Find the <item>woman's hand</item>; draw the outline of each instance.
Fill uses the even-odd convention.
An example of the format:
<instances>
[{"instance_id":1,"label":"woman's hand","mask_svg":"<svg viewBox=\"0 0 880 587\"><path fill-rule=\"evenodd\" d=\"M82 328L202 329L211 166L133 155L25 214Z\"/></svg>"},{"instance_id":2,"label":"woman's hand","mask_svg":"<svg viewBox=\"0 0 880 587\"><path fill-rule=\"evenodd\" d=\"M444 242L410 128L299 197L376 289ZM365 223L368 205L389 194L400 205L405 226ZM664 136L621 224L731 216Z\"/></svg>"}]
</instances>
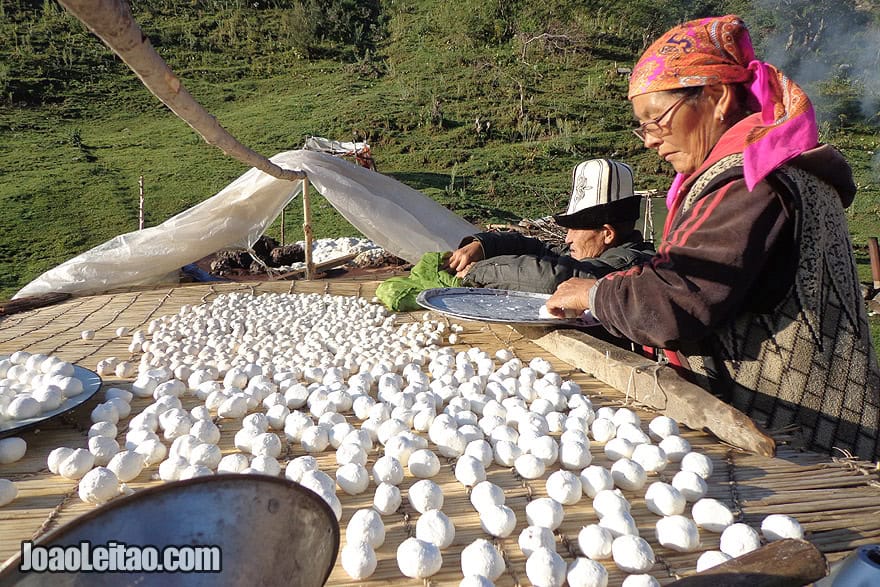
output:
<instances>
[{"instance_id":1,"label":"woman's hand","mask_svg":"<svg viewBox=\"0 0 880 587\"><path fill-rule=\"evenodd\" d=\"M455 274L458 277L464 277L472 265L477 261L484 259L484 253L481 245L479 241L475 240L450 253L441 268Z\"/></svg>"},{"instance_id":2,"label":"woman's hand","mask_svg":"<svg viewBox=\"0 0 880 587\"><path fill-rule=\"evenodd\" d=\"M547 310L553 315L562 318L569 316L580 316L585 310L589 309L589 292L592 286L596 283L597 279L573 278L560 284L556 290L546 303Z\"/></svg>"}]
</instances>

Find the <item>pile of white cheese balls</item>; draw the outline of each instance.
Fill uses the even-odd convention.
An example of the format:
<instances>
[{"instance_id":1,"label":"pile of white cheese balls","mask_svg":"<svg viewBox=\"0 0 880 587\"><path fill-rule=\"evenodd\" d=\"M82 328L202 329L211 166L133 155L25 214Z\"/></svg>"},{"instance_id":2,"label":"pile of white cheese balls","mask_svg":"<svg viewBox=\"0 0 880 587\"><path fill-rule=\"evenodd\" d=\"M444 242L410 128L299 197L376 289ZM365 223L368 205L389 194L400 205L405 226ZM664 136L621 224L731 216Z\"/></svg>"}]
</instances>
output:
<instances>
[{"instance_id":1,"label":"pile of white cheese balls","mask_svg":"<svg viewBox=\"0 0 880 587\"><path fill-rule=\"evenodd\" d=\"M661 415L644 426L638 414L627 408L595 407L574 381L564 380L543 357L525 362L504 348L493 355L475 347L460 352L442 343L456 341L463 327L429 318L403 323L380 306L356 297L309 294L225 294L199 306L183 306L177 314L157 318L131 335L130 359L103 358L97 370L135 378L129 389L110 388L93 412L87 447L54 449L47 457L51 472L78 481L81 500L97 505L131 490L126 485L147 470L152 478L172 481L223 472L281 475L314 491L342 518L341 496L372 492L372 508L357 510L346 523L340 566L355 580L367 580L378 568L377 550L386 542L383 519L405 507L415 519L415 533L396 545L398 570L407 577L425 579L441 570L444 552L455 544L455 523L444 509L444 492L433 479L445 465L467 492L485 535L461 549L462 585L490 585L507 567L501 547L523 519L528 523L515 540L525 556L528 579L535 585L605 586L609 578L603 560L630 574L623 585L657 585L649 573L657 560L651 545L639 532L631 512L631 499L641 499L658 518L651 540L673 550L691 552L701 549L700 530L721 533L719 550L703 554L698 570L759 547L761 537L719 501L705 497L714 465L708 456L692 450L675 421ZM544 483L547 497L533 499L517 513L505 502L505 491L489 479L491 469L513 471L526 483ZM556 552L566 508L591 508L598 522L584 527L575 539L581 555L569 564ZM804 536L796 521L786 516L769 516L761 527L765 540ZM233 452L219 448L221 434L234 429ZM321 470L318 458L332 450L336 466ZM133 398L153 401L131 416ZM601 454L608 467L592 462Z\"/></svg>"}]
</instances>

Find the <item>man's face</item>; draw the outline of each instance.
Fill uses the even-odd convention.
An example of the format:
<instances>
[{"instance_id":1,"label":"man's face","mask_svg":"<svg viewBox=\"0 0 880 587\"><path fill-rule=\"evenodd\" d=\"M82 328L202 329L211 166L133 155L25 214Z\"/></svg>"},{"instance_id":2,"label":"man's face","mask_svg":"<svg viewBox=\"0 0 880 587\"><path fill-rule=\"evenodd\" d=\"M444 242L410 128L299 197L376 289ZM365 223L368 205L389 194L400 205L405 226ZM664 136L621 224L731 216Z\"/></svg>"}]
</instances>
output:
<instances>
[{"instance_id":1,"label":"man's face","mask_svg":"<svg viewBox=\"0 0 880 587\"><path fill-rule=\"evenodd\" d=\"M571 256L577 260L598 257L610 247L606 243L606 230L602 229L569 229L567 232L565 242L570 245Z\"/></svg>"}]
</instances>

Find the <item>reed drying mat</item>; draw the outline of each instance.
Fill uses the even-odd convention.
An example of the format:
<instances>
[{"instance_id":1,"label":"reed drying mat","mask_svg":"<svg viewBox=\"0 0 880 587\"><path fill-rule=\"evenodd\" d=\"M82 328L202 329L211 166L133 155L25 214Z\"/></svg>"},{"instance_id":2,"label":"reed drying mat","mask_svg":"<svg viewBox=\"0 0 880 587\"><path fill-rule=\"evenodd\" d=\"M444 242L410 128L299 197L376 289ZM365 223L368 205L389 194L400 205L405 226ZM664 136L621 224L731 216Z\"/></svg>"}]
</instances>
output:
<instances>
[{"instance_id":1,"label":"reed drying mat","mask_svg":"<svg viewBox=\"0 0 880 587\"><path fill-rule=\"evenodd\" d=\"M775 458L752 455L726 445L704 432L681 430L695 449L710 456L714 465L707 495L728 504L739 520L758 528L765 515L779 513L794 516L804 527L807 537L832 562L843 558L859 545L880 542L880 483L876 469L863 462L796 451L781 445ZM269 292L321 293L372 298L379 281L337 280L195 285L119 293L72 299L65 302L0 319L0 354L18 350L51 354L93 370L100 359L112 356L125 358L130 337L116 337L116 328L124 326L134 332L155 318L178 312L182 306L207 303L219 294L234 291L258 294ZM27 455L16 463L0 466L0 477L15 481L19 491L17 499L0 510L0 561L19 553L21 541L34 539L94 508L78 499L76 482L49 473L46 456L54 447L86 447L90 410L104 397L101 393L74 412L20 435L28 442ZM492 354L505 347L526 363L534 357L545 357L563 378L575 381L596 406L627 406L627 396L560 360L509 325L461 321L464 329L456 346L463 350L475 346ZM478 537L488 539L463 487L454 478L454 460L441 458L441 471L433 480L442 488L445 498L443 509L457 528L453 544L442 552L443 568L427 582L434 584L457 584L461 581L460 551ZM537 480L523 481L514 471L493 465L487 469L488 479L504 489L507 505L515 511L518 525L510 537L494 540L504 555L508 568L496 583L500 585L528 585L524 559L516 540L527 524L524 508L531 499L546 496L545 480L558 464ZM405 500L398 513L382 518L386 526L386 542L377 550L378 568L368 581L351 581L338 561L328 581L329 585L394 583L415 585L423 582L403 577L396 566L396 547L414 531L418 515L406 501L407 489L416 480L408 474L400 487ZM646 510L642 492L627 492L640 533L653 547L658 560L650 573L663 585L694 573L696 560L704 550L718 550L720 535L701 530L701 550L691 553L679 553L659 546L653 532L658 517ZM582 526L599 521L586 496L578 504L565 507L565 520L556 532L557 552L569 563L578 555L577 536ZM371 507L374 487L372 480L368 491L353 497L338 491L343 507L341 534L344 547L346 523L357 509ZM241 422L224 419L218 423L223 433L220 445L224 455L236 451L232 439ZM157 472L154 465L129 484L134 490L162 483L150 477ZM337 466L333 452L324 452L318 459L322 470L332 475ZM305 454L299 445L287 447L279 460L283 467L289 459ZM612 587L626 576L610 561L605 561ZM599 445L593 444L593 464L610 465ZM125 387L130 381L106 376L103 387ZM400 322L423 320L424 311L397 315ZM642 417L643 429L656 413L629 404ZM679 467L673 463L658 478L668 482ZM134 398L132 415L137 414L150 400ZM382 452L375 447L369 456L368 470ZM95 330L94 340L81 340L82 330ZM118 440L124 440L127 421L121 421ZM184 407L192 408L197 400L187 396ZM432 320L445 319L432 313Z\"/></svg>"}]
</instances>

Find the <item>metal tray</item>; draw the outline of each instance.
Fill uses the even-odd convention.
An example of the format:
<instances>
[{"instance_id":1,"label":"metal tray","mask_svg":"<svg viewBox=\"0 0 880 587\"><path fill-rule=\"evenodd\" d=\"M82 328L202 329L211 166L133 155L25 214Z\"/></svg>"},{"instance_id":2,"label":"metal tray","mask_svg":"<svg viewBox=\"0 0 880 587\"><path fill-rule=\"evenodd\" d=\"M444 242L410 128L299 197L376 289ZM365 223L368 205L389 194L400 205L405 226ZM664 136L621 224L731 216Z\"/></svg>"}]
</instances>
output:
<instances>
[{"instance_id":1,"label":"metal tray","mask_svg":"<svg viewBox=\"0 0 880 587\"><path fill-rule=\"evenodd\" d=\"M435 288L422 291L417 298L417 302L423 307L450 316L462 319L501 323L541 324L567 326L590 326L598 324L589 312L575 319L541 318L539 312L551 295L546 294L486 288L457 287L459 288Z\"/></svg>"},{"instance_id":2,"label":"metal tray","mask_svg":"<svg viewBox=\"0 0 880 587\"><path fill-rule=\"evenodd\" d=\"M0 437L8 436L16 432L30 428L57 416L73 410L93 397L102 385L101 377L94 372L74 364L74 372L73 377L80 380L83 385L83 392L67 399L57 409L42 413L33 418L20 420L9 420L0 422Z\"/></svg>"}]
</instances>

